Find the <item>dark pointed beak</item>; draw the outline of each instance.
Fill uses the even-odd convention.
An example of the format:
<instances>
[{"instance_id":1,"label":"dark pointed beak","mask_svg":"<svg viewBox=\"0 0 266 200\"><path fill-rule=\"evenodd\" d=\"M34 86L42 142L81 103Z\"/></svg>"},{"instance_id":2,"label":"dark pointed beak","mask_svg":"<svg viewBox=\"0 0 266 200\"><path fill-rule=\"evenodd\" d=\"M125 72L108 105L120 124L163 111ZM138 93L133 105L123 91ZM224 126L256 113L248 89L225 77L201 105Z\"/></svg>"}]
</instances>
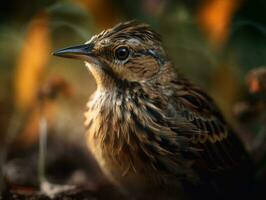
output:
<instances>
[{"instance_id":1,"label":"dark pointed beak","mask_svg":"<svg viewBox=\"0 0 266 200\"><path fill-rule=\"evenodd\" d=\"M66 48L62 49L59 50L53 53L54 56L64 57L66 58L83 59L87 57L88 56L93 56L92 50L94 46L93 44L83 44L85 45L80 45Z\"/></svg>"}]
</instances>

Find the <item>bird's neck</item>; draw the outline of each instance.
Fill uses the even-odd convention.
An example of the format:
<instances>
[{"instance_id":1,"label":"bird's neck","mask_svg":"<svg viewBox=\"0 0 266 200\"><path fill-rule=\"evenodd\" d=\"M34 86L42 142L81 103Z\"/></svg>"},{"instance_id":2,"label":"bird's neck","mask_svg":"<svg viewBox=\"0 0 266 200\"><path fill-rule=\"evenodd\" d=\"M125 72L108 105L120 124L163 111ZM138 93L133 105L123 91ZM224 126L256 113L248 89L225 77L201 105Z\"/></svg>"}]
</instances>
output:
<instances>
[{"instance_id":1,"label":"bird's neck","mask_svg":"<svg viewBox=\"0 0 266 200\"><path fill-rule=\"evenodd\" d=\"M87 103L88 110L86 114L86 120L85 124L89 133L94 135L109 144L116 143L116 140L125 141L132 136L131 132L136 128L136 121L132 120L136 115L140 119L140 123L147 123L142 120L149 120L149 113L147 111L148 107L151 107L159 112L167 112L167 107L169 103L170 96L173 95L174 91L172 80L176 79L176 75L170 63L162 69L156 78L143 82L118 81L107 87L98 86L96 92L92 95L91 100Z\"/></svg>"},{"instance_id":2,"label":"bird's neck","mask_svg":"<svg viewBox=\"0 0 266 200\"><path fill-rule=\"evenodd\" d=\"M106 145L106 148L110 147L113 152L121 150L125 145L130 143L131 147L138 144L137 143L138 138L141 134L136 132L140 132L140 126L146 126L146 124L149 119L149 113L147 112L148 106L160 110L156 107L163 107L155 94L149 94L142 88L141 84L133 83L123 83L128 85L124 85L124 89L119 87L112 91L98 88L91 98L87 105L88 109L85 115L86 119L85 124L87 131L93 138L97 138L100 144L98 145ZM157 101L157 105L154 105Z\"/></svg>"}]
</instances>

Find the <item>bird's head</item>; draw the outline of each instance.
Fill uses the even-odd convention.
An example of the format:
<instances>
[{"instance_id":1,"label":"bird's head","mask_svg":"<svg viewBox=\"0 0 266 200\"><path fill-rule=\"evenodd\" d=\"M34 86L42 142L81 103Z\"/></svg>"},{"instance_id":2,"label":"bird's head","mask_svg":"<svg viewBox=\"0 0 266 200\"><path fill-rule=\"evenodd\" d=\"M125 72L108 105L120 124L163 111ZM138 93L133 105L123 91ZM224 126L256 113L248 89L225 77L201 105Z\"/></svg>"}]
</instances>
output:
<instances>
[{"instance_id":1,"label":"bird's head","mask_svg":"<svg viewBox=\"0 0 266 200\"><path fill-rule=\"evenodd\" d=\"M135 22L136 21L128 21L130 22L121 23L110 29L103 31L97 35L93 36L89 41L82 45L66 48L55 52L54 55L69 58L81 59L81 60L85 61L86 65L92 73L96 81L98 86L105 87L114 85L118 82L124 81L133 82L145 82L159 77L160 72L164 67L167 62L167 58L164 50L161 45L160 35L151 29L148 25Z\"/></svg>"}]
</instances>

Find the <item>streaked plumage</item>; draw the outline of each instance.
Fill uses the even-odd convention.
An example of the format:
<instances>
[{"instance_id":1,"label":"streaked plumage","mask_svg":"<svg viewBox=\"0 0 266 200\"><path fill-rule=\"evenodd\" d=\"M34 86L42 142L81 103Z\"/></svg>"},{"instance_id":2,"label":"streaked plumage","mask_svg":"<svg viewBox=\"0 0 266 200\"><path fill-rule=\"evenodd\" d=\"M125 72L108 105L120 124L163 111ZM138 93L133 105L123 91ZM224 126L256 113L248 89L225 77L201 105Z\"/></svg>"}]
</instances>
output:
<instances>
[{"instance_id":1,"label":"streaked plumage","mask_svg":"<svg viewBox=\"0 0 266 200\"><path fill-rule=\"evenodd\" d=\"M88 102L86 115L87 142L90 149L106 175L117 185L130 193L149 191L158 188L175 188L181 183L190 194L193 190L195 195L202 195L206 198L228 198L228 193L233 196L239 195L240 189L246 190L251 173L251 163L242 144L227 124L224 118L210 97L198 87L174 71L173 64L168 58L161 44L160 36L147 25L131 22L122 23L95 36L84 45L61 50L54 55L84 59L87 66L92 73L97 83L97 89Z\"/></svg>"}]
</instances>

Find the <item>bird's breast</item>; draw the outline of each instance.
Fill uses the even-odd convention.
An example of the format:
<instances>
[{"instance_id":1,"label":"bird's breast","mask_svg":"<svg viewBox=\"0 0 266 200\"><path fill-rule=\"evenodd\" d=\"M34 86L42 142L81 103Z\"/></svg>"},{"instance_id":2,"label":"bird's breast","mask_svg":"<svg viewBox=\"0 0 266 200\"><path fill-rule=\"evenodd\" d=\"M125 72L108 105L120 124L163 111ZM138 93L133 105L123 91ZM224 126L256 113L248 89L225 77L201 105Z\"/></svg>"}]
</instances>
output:
<instances>
[{"instance_id":1,"label":"bird's breast","mask_svg":"<svg viewBox=\"0 0 266 200\"><path fill-rule=\"evenodd\" d=\"M148 185L156 184L161 181L153 162L155 156L150 153L155 151L156 147L149 145L151 137L152 131L145 128L150 120L147 116L143 115L144 107L138 103L142 100L140 99L135 99L131 96L124 97L122 93L113 93L102 91L96 91L87 105L88 109L85 115L86 119L85 123L87 131L86 137L88 146L90 150L95 157L103 171L113 182L120 184L125 184L132 185L134 182L139 184ZM145 131L149 131L148 135Z\"/></svg>"}]
</instances>

